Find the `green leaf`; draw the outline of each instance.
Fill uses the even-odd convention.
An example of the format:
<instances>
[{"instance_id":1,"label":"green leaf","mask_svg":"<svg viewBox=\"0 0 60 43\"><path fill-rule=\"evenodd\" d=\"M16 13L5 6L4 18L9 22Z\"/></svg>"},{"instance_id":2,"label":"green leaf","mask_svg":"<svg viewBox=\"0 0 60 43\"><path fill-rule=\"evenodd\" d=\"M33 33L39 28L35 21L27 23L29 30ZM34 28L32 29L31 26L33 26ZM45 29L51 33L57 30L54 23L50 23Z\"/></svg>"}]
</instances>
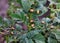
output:
<instances>
[{"instance_id":1,"label":"green leaf","mask_svg":"<svg viewBox=\"0 0 60 43\"><path fill-rule=\"evenodd\" d=\"M0 17L0 26L2 26L2 17Z\"/></svg>"},{"instance_id":2,"label":"green leaf","mask_svg":"<svg viewBox=\"0 0 60 43\"><path fill-rule=\"evenodd\" d=\"M12 19L4 18L3 21L4 21L3 24L7 27L8 27L14 24L14 21L10 20Z\"/></svg>"},{"instance_id":3,"label":"green leaf","mask_svg":"<svg viewBox=\"0 0 60 43\"><path fill-rule=\"evenodd\" d=\"M31 38L30 40L29 38L29 43L34 43Z\"/></svg>"},{"instance_id":4,"label":"green leaf","mask_svg":"<svg viewBox=\"0 0 60 43\"><path fill-rule=\"evenodd\" d=\"M41 15L40 13L39 16L41 16L47 12L49 10L41 4L40 4L38 8L36 9L42 11Z\"/></svg>"},{"instance_id":5,"label":"green leaf","mask_svg":"<svg viewBox=\"0 0 60 43\"><path fill-rule=\"evenodd\" d=\"M20 19L24 21L25 22L26 21L26 17L24 12L22 11L20 11Z\"/></svg>"},{"instance_id":6,"label":"green leaf","mask_svg":"<svg viewBox=\"0 0 60 43\"><path fill-rule=\"evenodd\" d=\"M48 17L46 18L41 19L47 23L51 21Z\"/></svg>"},{"instance_id":7,"label":"green leaf","mask_svg":"<svg viewBox=\"0 0 60 43\"><path fill-rule=\"evenodd\" d=\"M13 19L20 19L20 15L18 14L10 14L10 17Z\"/></svg>"},{"instance_id":8,"label":"green leaf","mask_svg":"<svg viewBox=\"0 0 60 43\"><path fill-rule=\"evenodd\" d=\"M28 38L25 38L25 43L29 43Z\"/></svg>"},{"instance_id":9,"label":"green leaf","mask_svg":"<svg viewBox=\"0 0 60 43\"><path fill-rule=\"evenodd\" d=\"M35 39L36 43L46 43L44 41L36 40Z\"/></svg>"},{"instance_id":10,"label":"green leaf","mask_svg":"<svg viewBox=\"0 0 60 43\"><path fill-rule=\"evenodd\" d=\"M48 39L48 43L57 43L57 40L54 39L49 37Z\"/></svg>"},{"instance_id":11,"label":"green leaf","mask_svg":"<svg viewBox=\"0 0 60 43\"><path fill-rule=\"evenodd\" d=\"M19 2L21 6L21 0L17 0L18 4Z\"/></svg>"},{"instance_id":12,"label":"green leaf","mask_svg":"<svg viewBox=\"0 0 60 43\"><path fill-rule=\"evenodd\" d=\"M14 42L14 40L13 36L5 36L5 39L7 43L11 43L13 40Z\"/></svg>"},{"instance_id":13,"label":"green leaf","mask_svg":"<svg viewBox=\"0 0 60 43\"><path fill-rule=\"evenodd\" d=\"M35 35L40 34L38 33L42 31L38 30L33 30L35 31L31 31L27 33L27 37L30 38L34 37Z\"/></svg>"},{"instance_id":14,"label":"green leaf","mask_svg":"<svg viewBox=\"0 0 60 43\"><path fill-rule=\"evenodd\" d=\"M58 3L60 3L60 0L57 0Z\"/></svg>"},{"instance_id":15,"label":"green leaf","mask_svg":"<svg viewBox=\"0 0 60 43\"><path fill-rule=\"evenodd\" d=\"M28 43L33 43L32 39L25 38L25 42Z\"/></svg>"},{"instance_id":16,"label":"green leaf","mask_svg":"<svg viewBox=\"0 0 60 43\"><path fill-rule=\"evenodd\" d=\"M22 27L18 24L15 25L17 31L21 31L22 29Z\"/></svg>"},{"instance_id":17,"label":"green leaf","mask_svg":"<svg viewBox=\"0 0 60 43\"><path fill-rule=\"evenodd\" d=\"M2 22L2 17L0 17L0 22Z\"/></svg>"},{"instance_id":18,"label":"green leaf","mask_svg":"<svg viewBox=\"0 0 60 43\"><path fill-rule=\"evenodd\" d=\"M37 36L36 34L33 38L36 42L37 43L45 43L45 39L43 35L39 34Z\"/></svg>"},{"instance_id":19,"label":"green leaf","mask_svg":"<svg viewBox=\"0 0 60 43\"><path fill-rule=\"evenodd\" d=\"M30 9L32 4L34 1L35 0L21 0L21 1L23 8L26 12Z\"/></svg>"},{"instance_id":20,"label":"green leaf","mask_svg":"<svg viewBox=\"0 0 60 43\"><path fill-rule=\"evenodd\" d=\"M57 3L56 6L57 9L60 9L60 3Z\"/></svg>"},{"instance_id":21,"label":"green leaf","mask_svg":"<svg viewBox=\"0 0 60 43\"><path fill-rule=\"evenodd\" d=\"M51 33L55 34L57 40L60 41L60 29L57 29L55 30Z\"/></svg>"},{"instance_id":22,"label":"green leaf","mask_svg":"<svg viewBox=\"0 0 60 43\"><path fill-rule=\"evenodd\" d=\"M40 3L38 4L45 4L46 2L46 0L36 0Z\"/></svg>"},{"instance_id":23,"label":"green leaf","mask_svg":"<svg viewBox=\"0 0 60 43\"><path fill-rule=\"evenodd\" d=\"M60 42L60 36L59 38L60 34L60 29L54 29L51 31L55 36L55 38L58 39L56 40ZM54 37L54 36L53 35L53 37Z\"/></svg>"},{"instance_id":24,"label":"green leaf","mask_svg":"<svg viewBox=\"0 0 60 43\"><path fill-rule=\"evenodd\" d=\"M35 43L31 40L33 39L24 38L26 39L20 40L20 43Z\"/></svg>"},{"instance_id":25,"label":"green leaf","mask_svg":"<svg viewBox=\"0 0 60 43\"><path fill-rule=\"evenodd\" d=\"M53 2L60 3L60 0L52 0Z\"/></svg>"}]
</instances>

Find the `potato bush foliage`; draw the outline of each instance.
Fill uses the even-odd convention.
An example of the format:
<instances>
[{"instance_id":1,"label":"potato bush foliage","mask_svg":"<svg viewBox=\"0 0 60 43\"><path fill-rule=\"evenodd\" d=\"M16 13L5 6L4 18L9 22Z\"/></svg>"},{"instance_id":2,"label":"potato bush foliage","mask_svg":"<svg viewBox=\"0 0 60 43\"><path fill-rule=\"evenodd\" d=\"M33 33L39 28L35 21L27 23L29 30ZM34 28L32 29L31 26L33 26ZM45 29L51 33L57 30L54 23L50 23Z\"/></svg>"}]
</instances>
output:
<instances>
[{"instance_id":1,"label":"potato bush foliage","mask_svg":"<svg viewBox=\"0 0 60 43\"><path fill-rule=\"evenodd\" d=\"M60 0L0 0L0 43L60 43Z\"/></svg>"}]
</instances>

